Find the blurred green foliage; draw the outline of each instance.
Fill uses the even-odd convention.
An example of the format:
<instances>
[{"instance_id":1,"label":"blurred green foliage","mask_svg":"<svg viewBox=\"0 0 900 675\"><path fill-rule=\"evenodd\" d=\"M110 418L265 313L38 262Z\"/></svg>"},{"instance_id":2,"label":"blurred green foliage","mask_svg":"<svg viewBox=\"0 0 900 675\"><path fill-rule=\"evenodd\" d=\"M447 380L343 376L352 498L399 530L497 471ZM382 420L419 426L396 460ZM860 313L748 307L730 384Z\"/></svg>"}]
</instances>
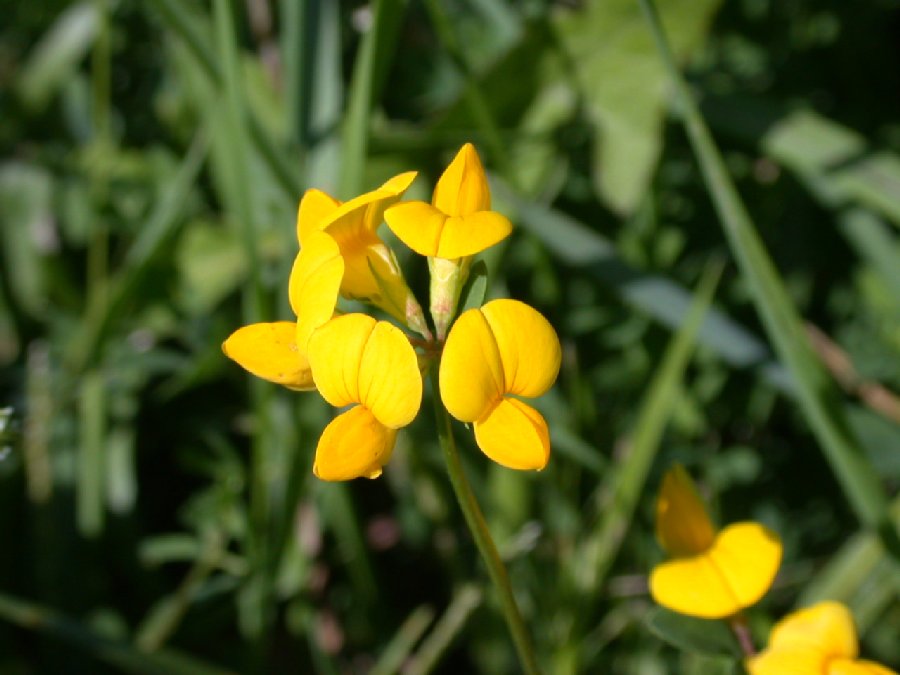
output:
<instances>
[{"instance_id":1,"label":"blurred green foliage","mask_svg":"<svg viewBox=\"0 0 900 675\"><path fill-rule=\"evenodd\" d=\"M793 606L827 597L847 602L860 624L864 655L895 667L900 663L900 570L874 533L859 522L796 396L796 383L773 351L745 275L729 262L702 323L688 308L705 269L732 257L682 127L669 80L637 3L630 0L491 0L339 2L308 0L105 0L4 2L0 38L0 496L0 673L513 672L516 664L505 626L449 488L428 405L405 433L382 479L334 486L311 478L312 452L330 412L319 399L255 382L222 356L219 345L231 330L253 319L287 319L286 279L296 251L294 220L301 191L316 186L346 199L404 169L422 172L410 196L423 197L461 142L474 140L492 174L495 204L518 225L512 240L485 255L489 295L526 299L551 319L565 346L561 380L538 404L551 426L555 454L545 472L527 476L490 464L461 433L465 464L506 562L547 673L737 673L726 637L652 610L644 577L662 555L653 539L653 502L659 476L675 460L697 476L721 522L760 519L783 537L786 558L774 590L748 617L759 645L772 622ZM886 495L896 495L900 475L900 201L900 77L895 0L659 1L664 24L741 195L797 311L828 339L815 342L833 378L840 414ZM427 272L398 250L414 289L424 298ZM684 655L669 643L712 654Z\"/></svg>"}]
</instances>

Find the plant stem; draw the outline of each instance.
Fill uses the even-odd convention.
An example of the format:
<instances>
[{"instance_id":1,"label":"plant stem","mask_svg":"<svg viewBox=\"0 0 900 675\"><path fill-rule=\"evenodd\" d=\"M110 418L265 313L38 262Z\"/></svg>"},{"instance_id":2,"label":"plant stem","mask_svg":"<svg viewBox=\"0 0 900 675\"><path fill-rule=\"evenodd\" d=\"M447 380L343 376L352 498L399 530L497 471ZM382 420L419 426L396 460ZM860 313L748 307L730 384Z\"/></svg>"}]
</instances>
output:
<instances>
[{"instance_id":1,"label":"plant stem","mask_svg":"<svg viewBox=\"0 0 900 675\"><path fill-rule=\"evenodd\" d=\"M756 655L756 651L746 618L740 614L731 618L728 623L738 642L745 657L752 657Z\"/></svg>"},{"instance_id":2,"label":"plant stem","mask_svg":"<svg viewBox=\"0 0 900 675\"><path fill-rule=\"evenodd\" d=\"M464 472L453 436L449 414L443 404L440 396L437 374L432 372L431 377L433 398L439 439L446 461L451 484L470 531L486 566L490 577L499 594L504 615L524 671L529 675L537 675L541 672L537 664L530 638L514 596L507 572L474 494Z\"/></svg>"}]
</instances>

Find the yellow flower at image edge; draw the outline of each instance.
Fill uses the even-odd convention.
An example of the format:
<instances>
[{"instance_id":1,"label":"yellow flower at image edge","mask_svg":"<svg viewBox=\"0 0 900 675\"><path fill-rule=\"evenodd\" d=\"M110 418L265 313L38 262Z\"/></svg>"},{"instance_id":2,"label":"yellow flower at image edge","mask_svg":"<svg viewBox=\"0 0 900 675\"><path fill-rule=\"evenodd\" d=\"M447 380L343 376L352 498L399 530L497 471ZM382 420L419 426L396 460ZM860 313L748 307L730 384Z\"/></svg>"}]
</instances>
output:
<instances>
[{"instance_id":1,"label":"yellow flower at image edge","mask_svg":"<svg viewBox=\"0 0 900 675\"><path fill-rule=\"evenodd\" d=\"M476 442L482 451L494 461L509 468L541 470L548 463L550 448L548 427L543 417L534 409L513 396L536 397L546 393L558 375L561 359L560 343L554 330L542 315L524 303L503 299L489 302L481 308L465 311L453 325L447 338L440 364L439 381L441 397L448 411L458 420L474 424Z\"/></svg>"},{"instance_id":2,"label":"yellow flower at image edge","mask_svg":"<svg viewBox=\"0 0 900 675\"><path fill-rule=\"evenodd\" d=\"M823 602L816 605L790 614L775 625L771 631L767 648L758 655L747 660L746 665L751 675L897 675L894 671L871 661L859 660L857 637L852 617L844 605L834 602Z\"/></svg>"},{"instance_id":3,"label":"yellow flower at image edge","mask_svg":"<svg viewBox=\"0 0 900 675\"><path fill-rule=\"evenodd\" d=\"M758 523L744 522L730 525L717 533L689 476L681 466L675 466L664 477L657 504L657 539L672 559L657 565L650 575L650 591L657 603L679 613L708 619L727 618L758 602L771 586L781 562L782 546L778 536Z\"/></svg>"},{"instance_id":4,"label":"yellow flower at image edge","mask_svg":"<svg viewBox=\"0 0 900 675\"><path fill-rule=\"evenodd\" d=\"M313 378L320 393L330 404L338 408L354 406L331 421L323 432L317 447L313 471L322 480L337 481L361 477L376 478L392 453L397 430L411 422L419 411L422 395L422 380L415 352L402 331L389 323L356 313L332 319L313 332L308 341L308 356Z\"/></svg>"}]
</instances>

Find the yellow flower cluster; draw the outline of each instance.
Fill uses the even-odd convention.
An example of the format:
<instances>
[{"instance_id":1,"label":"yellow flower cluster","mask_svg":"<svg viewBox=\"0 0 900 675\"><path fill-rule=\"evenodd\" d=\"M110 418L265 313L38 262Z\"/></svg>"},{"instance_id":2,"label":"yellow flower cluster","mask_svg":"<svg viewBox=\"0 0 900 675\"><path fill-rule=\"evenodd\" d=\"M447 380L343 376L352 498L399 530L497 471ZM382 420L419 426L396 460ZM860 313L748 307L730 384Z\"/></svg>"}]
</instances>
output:
<instances>
[{"instance_id":1,"label":"yellow flower cluster","mask_svg":"<svg viewBox=\"0 0 900 675\"><path fill-rule=\"evenodd\" d=\"M781 561L782 545L777 535L758 523L746 522L729 525L717 533L689 475L677 464L664 477L657 501L656 518L657 539L671 558L655 567L650 575L650 592L658 603L679 613L709 619L733 619L762 598L773 583ZM873 662L858 659L858 643L852 617L846 607L836 602L822 602L812 607L792 613L775 625L770 634L767 648L759 654L748 658L745 665L750 675L897 675L893 671Z\"/></svg>"},{"instance_id":2,"label":"yellow flower cluster","mask_svg":"<svg viewBox=\"0 0 900 675\"><path fill-rule=\"evenodd\" d=\"M289 300L297 321L254 324L237 329L223 344L224 353L254 375L296 390L316 390L335 408L351 407L328 424L318 443L313 471L323 481L379 476L393 449L397 431L414 420L422 403L422 371L439 358L440 397L453 417L474 425L476 443L494 461L515 469L541 469L548 463L550 448L547 423L535 409L515 397L537 397L549 390L558 374L562 352L555 331L539 312L516 300L496 300L464 313L454 322L459 296L473 256L507 237L513 227L507 218L491 209L490 191L483 167L472 144L465 144L437 182L431 203L399 201L416 177L415 171L398 175L372 191L342 204L320 190L307 190L300 202L296 226L300 248L289 278ZM407 284L394 253L376 233L383 220L411 250L428 257L431 279L430 311L435 330L432 334L420 305ZM371 303L423 338L414 341L399 326L358 313L340 314L337 310L339 296Z\"/></svg>"}]
</instances>

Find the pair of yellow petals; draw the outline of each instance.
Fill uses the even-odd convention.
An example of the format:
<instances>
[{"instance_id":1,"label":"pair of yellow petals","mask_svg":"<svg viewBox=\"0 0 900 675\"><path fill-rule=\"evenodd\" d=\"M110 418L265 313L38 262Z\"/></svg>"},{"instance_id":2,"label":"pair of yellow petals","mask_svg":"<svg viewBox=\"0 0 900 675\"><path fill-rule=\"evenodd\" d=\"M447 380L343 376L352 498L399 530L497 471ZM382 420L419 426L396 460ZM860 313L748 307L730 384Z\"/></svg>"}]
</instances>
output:
<instances>
[{"instance_id":1,"label":"pair of yellow petals","mask_svg":"<svg viewBox=\"0 0 900 675\"><path fill-rule=\"evenodd\" d=\"M834 602L824 602L789 615L776 624L770 634L767 648L758 655L747 660L746 665L750 675L898 675L893 671L874 662L858 659L858 643L855 627L850 613L844 605Z\"/></svg>"},{"instance_id":2,"label":"pair of yellow petals","mask_svg":"<svg viewBox=\"0 0 900 675\"><path fill-rule=\"evenodd\" d=\"M322 322L307 338L305 355L298 349L297 335L304 321L256 324L239 329L224 344L225 353L255 375L296 389L311 384L334 407L357 406L335 418L324 430L315 453L314 473L323 480L345 480L362 476L373 478L379 475L393 448L396 430L410 423L419 410L422 396L422 381L416 354L404 333L391 324L360 314L350 314ZM474 423L476 442L488 458L514 469L543 469L550 456L549 434L546 422L536 410L513 396L535 397L547 392L558 374L561 356L558 338L545 318L526 304L513 300L496 300L462 314L449 333L441 360L439 378L441 396L450 413L461 421Z\"/></svg>"}]
</instances>

